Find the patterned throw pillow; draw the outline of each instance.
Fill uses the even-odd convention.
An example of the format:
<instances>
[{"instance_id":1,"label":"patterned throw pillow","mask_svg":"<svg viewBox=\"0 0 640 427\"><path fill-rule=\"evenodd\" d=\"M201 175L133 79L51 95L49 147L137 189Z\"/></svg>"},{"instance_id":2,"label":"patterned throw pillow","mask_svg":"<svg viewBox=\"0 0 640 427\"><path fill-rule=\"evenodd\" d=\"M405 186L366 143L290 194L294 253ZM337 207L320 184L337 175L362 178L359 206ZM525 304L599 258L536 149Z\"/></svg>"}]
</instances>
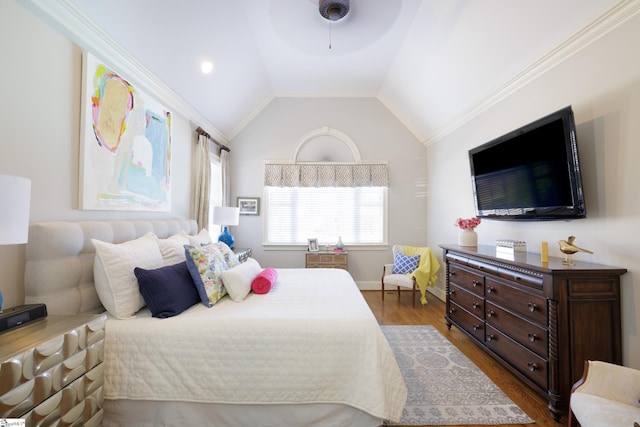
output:
<instances>
[{"instance_id":1,"label":"patterned throw pillow","mask_svg":"<svg viewBox=\"0 0 640 427\"><path fill-rule=\"evenodd\" d=\"M221 273L239 264L237 258L229 248L223 243L217 242L199 246L185 245L185 253L187 266L198 291L202 303L208 307L212 306L223 297L227 294L221 277Z\"/></svg>"},{"instance_id":2,"label":"patterned throw pillow","mask_svg":"<svg viewBox=\"0 0 640 427\"><path fill-rule=\"evenodd\" d=\"M420 255L408 256L401 253L396 253L394 263L392 274L404 274L411 273L417 269L420 259Z\"/></svg>"}]
</instances>

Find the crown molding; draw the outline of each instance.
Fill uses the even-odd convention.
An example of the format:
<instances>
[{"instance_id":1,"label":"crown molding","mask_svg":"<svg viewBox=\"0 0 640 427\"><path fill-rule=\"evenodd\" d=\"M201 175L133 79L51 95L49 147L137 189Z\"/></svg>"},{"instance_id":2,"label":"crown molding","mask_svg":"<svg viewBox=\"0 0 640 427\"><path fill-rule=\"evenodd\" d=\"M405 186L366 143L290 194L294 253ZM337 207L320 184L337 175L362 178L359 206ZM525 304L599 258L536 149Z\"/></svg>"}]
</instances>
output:
<instances>
[{"instance_id":1,"label":"crown molding","mask_svg":"<svg viewBox=\"0 0 640 427\"><path fill-rule=\"evenodd\" d=\"M592 44L640 13L640 0L622 0L610 9L528 67L498 88L477 101L469 108L429 135L422 141L425 146L429 146L443 138L531 82Z\"/></svg>"}]
</instances>

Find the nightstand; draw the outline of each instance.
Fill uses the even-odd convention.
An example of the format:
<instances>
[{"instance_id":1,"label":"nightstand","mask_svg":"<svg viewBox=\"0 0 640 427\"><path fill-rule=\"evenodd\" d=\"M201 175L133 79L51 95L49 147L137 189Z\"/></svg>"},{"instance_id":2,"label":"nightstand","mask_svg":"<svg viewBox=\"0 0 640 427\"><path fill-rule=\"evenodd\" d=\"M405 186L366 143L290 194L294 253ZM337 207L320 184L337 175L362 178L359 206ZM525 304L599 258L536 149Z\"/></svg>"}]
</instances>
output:
<instances>
[{"instance_id":1,"label":"nightstand","mask_svg":"<svg viewBox=\"0 0 640 427\"><path fill-rule=\"evenodd\" d=\"M102 424L102 390L104 379L102 362L106 315L51 315L46 318L0 334L0 418L18 418L26 420L26 425L73 425L98 426Z\"/></svg>"},{"instance_id":2,"label":"nightstand","mask_svg":"<svg viewBox=\"0 0 640 427\"><path fill-rule=\"evenodd\" d=\"M337 268L347 270L348 264L348 252L319 251L321 252L307 252L305 259L305 268Z\"/></svg>"}]
</instances>

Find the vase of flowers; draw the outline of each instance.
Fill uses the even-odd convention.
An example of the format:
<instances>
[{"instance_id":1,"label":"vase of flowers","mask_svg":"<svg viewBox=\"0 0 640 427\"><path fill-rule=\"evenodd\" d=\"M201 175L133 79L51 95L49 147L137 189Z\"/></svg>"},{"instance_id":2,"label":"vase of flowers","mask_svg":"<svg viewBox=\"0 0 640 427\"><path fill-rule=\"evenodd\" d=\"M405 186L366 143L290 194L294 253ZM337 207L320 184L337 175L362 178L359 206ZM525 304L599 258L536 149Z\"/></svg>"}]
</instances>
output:
<instances>
[{"instance_id":1,"label":"vase of flowers","mask_svg":"<svg viewBox=\"0 0 640 427\"><path fill-rule=\"evenodd\" d=\"M467 219L459 218L455 221L454 225L460 229L458 235L458 246L477 246L477 234L474 229L481 223L481 219L477 217Z\"/></svg>"}]
</instances>

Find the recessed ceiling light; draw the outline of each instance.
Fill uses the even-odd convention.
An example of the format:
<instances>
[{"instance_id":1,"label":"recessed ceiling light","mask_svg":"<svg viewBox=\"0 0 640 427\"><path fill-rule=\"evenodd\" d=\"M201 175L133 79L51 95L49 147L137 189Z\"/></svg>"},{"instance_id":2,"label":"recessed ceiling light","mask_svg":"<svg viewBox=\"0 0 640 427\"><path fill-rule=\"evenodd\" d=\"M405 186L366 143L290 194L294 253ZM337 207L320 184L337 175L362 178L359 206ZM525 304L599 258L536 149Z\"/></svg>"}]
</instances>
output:
<instances>
[{"instance_id":1,"label":"recessed ceiling light","mask_svg":"<svg viewBox=\"0 0 640 427\"><path fill-rule=\"evenodd\" d=\"M203 61L201 65L201 69L202 73L207 74L211 73L212 72L214 68L214 64L210 61Z\"/></svg>"}]
</instances>

